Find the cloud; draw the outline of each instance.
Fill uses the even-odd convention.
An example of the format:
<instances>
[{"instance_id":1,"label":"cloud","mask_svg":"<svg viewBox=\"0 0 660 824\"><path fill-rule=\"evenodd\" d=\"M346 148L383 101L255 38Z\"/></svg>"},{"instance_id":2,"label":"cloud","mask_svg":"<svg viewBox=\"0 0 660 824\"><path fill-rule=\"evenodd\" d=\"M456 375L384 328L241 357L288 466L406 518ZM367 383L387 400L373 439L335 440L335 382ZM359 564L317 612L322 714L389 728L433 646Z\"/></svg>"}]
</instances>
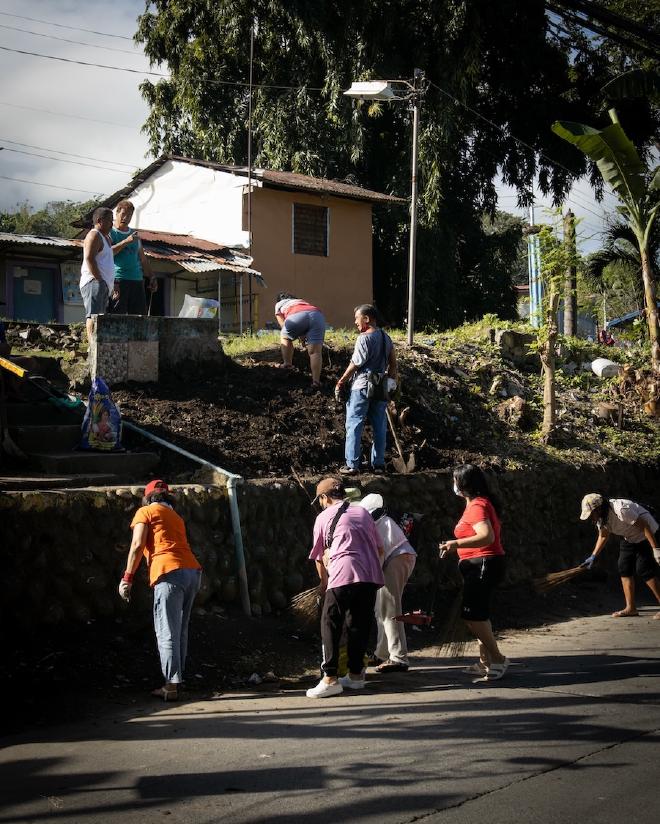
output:
<instances>
[{"instance_id":1,"label":"cloud","mask_svg":"<svg viewBox=\"0 0 660 824\"><path fill-rule=\"evenodd\" d=\"M149 111L139 92L140 75L59 62L0 50L0 74L12 81L4 84L0 96L0 108L0 144L6 148L0 154L0 176L31 180L44 186L0 180L0 210L26 200L37 209L47 201L64 199L85 200L92 196L85 192L108 194L126 184L134 170L147 164L148 141L140 131ZM142 0L120 0L111 4L97 0L61 0L55 5L44 0L7 0L1 7L0 26L19 28L89 44L80 45L0 27L0 45L76 60L148 70L148 61L132 41L51 26L7 15L14 14L71 26L133 37L138 16L144 8ZM42 154L50 153L7 142L7 140L101 159L79 162L104 167L104 161L119 161L133 165L118 174L116 166L98 169L19 154L9 149ZM101 46L133 51L129 54L102 49ZM55 157L70 160L76 159L50 152Z\"/></svg>"}]
</instances>

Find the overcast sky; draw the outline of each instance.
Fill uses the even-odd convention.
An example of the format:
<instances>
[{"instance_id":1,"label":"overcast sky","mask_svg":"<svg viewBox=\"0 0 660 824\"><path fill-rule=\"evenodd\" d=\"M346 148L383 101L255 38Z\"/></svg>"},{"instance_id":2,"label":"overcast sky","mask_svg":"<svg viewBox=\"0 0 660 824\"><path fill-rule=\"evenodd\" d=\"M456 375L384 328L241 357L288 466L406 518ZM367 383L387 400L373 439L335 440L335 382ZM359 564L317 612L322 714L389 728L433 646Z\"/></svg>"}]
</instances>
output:
<instances>
[{"instance_id":1,"label":"overcast sky","mask_svg":"<svg viewBox=\"0 0 660 824\"><path fill-rule=\"evenodd\" d=\"M75 64L21 54L0 48L0 74L5 81L0 88L0 183L0 209L13 209L17 203L27 201L37 209L50 200L84 200L95 195L106 195L125 185L135 170L149 163L147 140L140 131L148 112L137 87L145 75ZM143 0L0 0L0 46L86 62L149 71L148 62L132 41L137 16L145 9ZM598 234L603 226L603 210L613 208L613 197L608 194L603 205L596 204L586 182L576 185L568 204L583 221L578 231L584 252L598 246ZM516 205L515 191L501 187L500 208L516 214L524 214ZM536 220L543 219L543 207L551 205L539 197ZM49 155L51 159L32 156L36 154Z\"/></svg>"}]
</instances>

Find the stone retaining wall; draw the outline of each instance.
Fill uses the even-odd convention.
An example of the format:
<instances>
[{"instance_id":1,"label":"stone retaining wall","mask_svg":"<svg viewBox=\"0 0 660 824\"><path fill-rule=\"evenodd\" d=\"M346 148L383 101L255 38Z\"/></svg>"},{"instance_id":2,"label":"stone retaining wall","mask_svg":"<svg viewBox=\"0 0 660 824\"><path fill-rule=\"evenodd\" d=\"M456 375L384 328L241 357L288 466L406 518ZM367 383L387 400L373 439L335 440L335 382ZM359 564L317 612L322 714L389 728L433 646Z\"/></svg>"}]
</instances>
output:
<instances>
[{"instance_id":1,"label":"stone retaining wall","mask_svg":"<svg viewBox=\"0 0 660 824\"><path fill-rule=\"evenodd\" d=\"M0 494L1 560L5 583L0 609L4 626L36 630L40 625L114 618L124 608L115 591L124 568L130 538L129 523L140 502L141 488L7 493ZM492 476L493 485L506 504L503 537L508 556L507 585L516 585L544 572L572 566L588 555L595 537L593 527L578 520L580 496L594 489L659 505L659 471L624 465L607 473L592 467L570 470L564 467L509 472ZM289 481L253 481L241 486L239 496L251 600L256 615L283 609L292 595L316 583L313 564L307 560L314 512L299 485ZM174 488L179 511L186 520L190 542L205 571L199 604L240 605L230 514L224 487L189 486ZM372 478L362 486L363 493L380 491L392 507L425 515L419 560L411 583L427 587L435 581L435 547L440 539L450 537L462 505L452 491L450 472L427 473L404 476ZM135 584L131 611L148 616L151 599L143 563Z\"/></svg>"}]
</instances>

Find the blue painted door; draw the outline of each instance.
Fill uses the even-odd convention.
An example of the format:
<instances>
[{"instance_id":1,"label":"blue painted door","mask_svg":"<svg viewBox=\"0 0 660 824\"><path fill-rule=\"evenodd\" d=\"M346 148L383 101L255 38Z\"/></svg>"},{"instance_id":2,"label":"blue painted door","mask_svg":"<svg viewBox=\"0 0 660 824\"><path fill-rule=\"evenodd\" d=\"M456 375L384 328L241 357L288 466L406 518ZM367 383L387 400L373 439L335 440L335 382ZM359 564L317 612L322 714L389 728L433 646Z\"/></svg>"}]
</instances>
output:
<instances>
[{"instance_id":1,"label":"blue painted door","mask_svg":"<svg viewBox=\"0 0 660 824\"><path fill-rule=\"evenodd\" d=\"M15 266L13 270L13 300L14 318L18 320L34 321L44 323L57 319L54 297L54 277L55 273L53 269L29 266Z\"/></svg>"}]
</instances>

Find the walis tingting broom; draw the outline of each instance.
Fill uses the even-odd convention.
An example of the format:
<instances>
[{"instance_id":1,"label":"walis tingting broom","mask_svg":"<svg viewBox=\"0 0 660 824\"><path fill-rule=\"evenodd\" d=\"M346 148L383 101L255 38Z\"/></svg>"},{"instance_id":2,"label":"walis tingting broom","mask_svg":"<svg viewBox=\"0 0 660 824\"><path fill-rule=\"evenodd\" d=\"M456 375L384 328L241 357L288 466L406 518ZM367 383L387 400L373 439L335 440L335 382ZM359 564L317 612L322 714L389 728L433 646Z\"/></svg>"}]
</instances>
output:
<instances>
[{"instance_id":1,"label":"walis tingting broom","mask_svg":"<svg viewBox=\"0 0 660 824\"><path fill-rule=\"evenodd\" d=\"M587 568L583 566L578 566L569 569L552 573L533 579L533 586L535 591L539 593L545 593L553 589L558 586L573 580L583 574Z\"/></svg>"}]
</instances>

